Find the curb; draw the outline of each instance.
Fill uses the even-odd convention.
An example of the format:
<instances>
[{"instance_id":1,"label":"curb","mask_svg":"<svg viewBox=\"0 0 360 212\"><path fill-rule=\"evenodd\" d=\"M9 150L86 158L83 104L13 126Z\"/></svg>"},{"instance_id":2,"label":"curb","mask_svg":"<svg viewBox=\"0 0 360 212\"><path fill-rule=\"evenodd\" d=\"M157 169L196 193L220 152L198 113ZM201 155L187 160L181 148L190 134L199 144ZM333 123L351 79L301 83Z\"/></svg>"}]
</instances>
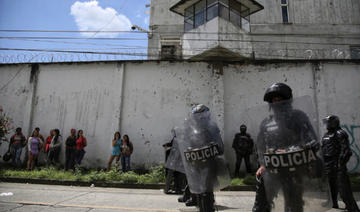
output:
<instances>
[{"instance_id":1,"label":"curb","mask_svg":"<svg viewBox=\"0 0 360 212\"><path fill-rule=\"evenodd\" d=\"M31 179L11 177L5 178L0 177L0 182L18 183L41 184L54 185L58 185L75 186L90 187L92 183L97 187L109 187L116 188L139 189L163 189L165 186L165 184L132 184L128 183L108 182L97 181L95 182L73 181L69 180L63 180L41 179ZM256 185L233 185L225 188L221 189L221 191L256 191ZM360 185L352 185L352 192L360 192Z\"/></svg>"},{"instance_id":2,"label":"curb","mask_svg":"<svg viewBox=\"0 0 360 212\"><path fill-rule=\"evenodd\" d=\"M20 183L39 184L57 185L76 186L89 187L93 184L97 187L107 187L122 188L143 189L161 189L166 185L162 184L129 184L114 182L104 182L100 181L92 182L76 181L68 180L64 180L42 179L32 179L20 178L10 177L8 178L0 178L0 182Z\"/></svg>"},{"instance_id":3,"label":"curb","mask_svg":"<svg viewBox=\"0 0 360 212\"><path fill-rule=\"evenodd\" d=\"M92 183L93 184L97 187L107 187L118 188L139 189L163 189L165 186L165 184L136 184L112 182L104 182L100 181L92 182L77 181L67 180L40 179L31 179L11 177L7 177L9 178L0 178L0 182L18 183L41 184L54 185L58 185L75 186L90 187ZM223 189L220 190L222 191L255 191L256 186L248 185L245 185L241 186L229 186Z\"/></svg>"}]
</instances>

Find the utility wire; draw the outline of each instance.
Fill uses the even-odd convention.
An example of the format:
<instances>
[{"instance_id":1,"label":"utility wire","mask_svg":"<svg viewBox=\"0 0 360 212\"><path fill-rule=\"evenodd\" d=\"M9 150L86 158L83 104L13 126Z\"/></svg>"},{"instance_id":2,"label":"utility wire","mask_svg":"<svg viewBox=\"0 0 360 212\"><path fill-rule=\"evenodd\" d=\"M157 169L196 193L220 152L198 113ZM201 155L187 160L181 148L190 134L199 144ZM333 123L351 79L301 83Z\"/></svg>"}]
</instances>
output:
<instances>
[{"instance_id":1,"label":"utility wire","mask_svg":"<svg viewBox=\"0 0 360 212\"><path fill-rule=\"evenodd\" d=\"M200 41L207 42L211 41L222 42L242 42L263 43L283 43L304 44L308 44L329 45L358 45L358 43L354 44L344 43L332 43L326 42L328 43L314 42L292 41L285 41L281 40L277 41L271 40L252 40L230 39L212 39L190 38L186 38L188 39L183 39L181 40L190 41ZM52 40L50 39L59 40L83 40L87 38L73 37L15 37L1 36L0 39L45 39ZM118 38L103 38L105 37L99 38L100 37L96 38L89 38L89 40L109 40L113 41L120 40L133 40L137 41L142 40L149 40L146 38L132 38L128 37Z\"/></svg>"},{"instance_id":2,"label":"utility wire","mask_svg":"<svg viewBox=\"0 0 360 212\"><path fill-rule=\"evenodd\" d=\"M67 50L70 51L74 51L71 49L84 50L83 53L89 52L87 51L90 50L158 50L162 50L162 48L153 47L146 48L148 47L134 48L73 48L75 47L67 48L46 49L35 49L15 48L8 48L2 47L4 48L0 48L0 50L5 51L12 51L10 50L19 51L33 51L37 50L42 51L42 50L51 51L63 51ZM330 48L256 48L246 47L242 48L230 47L225 49L234 50L245 50L266 51L270 51L268 50L277 51L309 51L307 50L316 51L333 51L336 49ZM193 51L198 52L202 51L209 50L209 48L182 48L183 51ZM77 53L82 53L79 51L77 51Z\"/></svg>"},{"instance_id":3,"label":"utility wire","mask_svg":"<svg viewBox=\"0 0 360 212\"><path fill-rule=\"evenodd\" d=\"M127 45L119 44L115 44L101 43L83 42L76 42L66 41L50 40L46 40L28 39L24 39L20 38L18 39L14 38L10 40L18 40L34 42L38 42L53 43L71 44L82 45L86 45L103 46L113 46L111 47L117 46L126 47L143 48L148 48L145 46Z\"/></svg>"},{"instance_id":4,"label":"utility wire","mask_svg":"<svg viewBox=\"0 0 360 212\"><path fill-rule=\"evenodd\" d=\"M148 32L137 31L115 30L20 30L10 30L4 29L6 30L0 30L0 32L27 33L31 32L33 33L37 32L38 33L45 33L43 32L50 33L100 33L98 32L105 33L128 33L143 34L147 34ZM354 36L354 38L356 38L360 39L360 34L358 33L338 33L334 34L328 33L263 33L249 32L249 35L262 36L272 35L277 36L304 36L309 37L318 36L325 37L323 36L330 37L343 37L347 38L350 36ZM243 35L243 33L219 32L196 32L186 31L188 32L182 31L157 31L155 30L150 33L155 34L167 34L171 35L188 34L209 34L230 35Z\"/></svg>"}]
</instances>

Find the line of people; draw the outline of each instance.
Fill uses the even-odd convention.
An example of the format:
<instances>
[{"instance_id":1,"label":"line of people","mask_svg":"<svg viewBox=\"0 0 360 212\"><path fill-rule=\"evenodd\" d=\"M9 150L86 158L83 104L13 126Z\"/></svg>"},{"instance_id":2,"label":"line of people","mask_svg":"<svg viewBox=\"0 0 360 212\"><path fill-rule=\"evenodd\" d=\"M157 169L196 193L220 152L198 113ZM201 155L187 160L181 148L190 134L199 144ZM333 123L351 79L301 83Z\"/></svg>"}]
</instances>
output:
<instances>
[{"instance_id":1,"label":"line of people","mask_svg":"<svg viewBox=\"0 0 360 212\"><path fill-rule=\"evenodd\" d=\"M40 134L40 128L35 128L31 135L26 138L22 132L22 128L18 127L15 132L15 134L10 137L9 151L11 155L12 163L14 167L19 168L22 166L21 155L24 147L25 149L25 153L24 162L26 162L26 166L27 170L32 170L36 166L40 165L39 158L40 155L44 155L45 165L54 165L59 163L59 158L63 141L63 139L59 129L54 129L50 130L50 134L45 140L42 134ZM75 165L81 165L81 162L84 157L85 153L85 147L87 146L87 142L86 138L83 134L83 130L78 130L76 134L76 129L71 129L70 136L66 139L65 144L65 163L64 170L74 169Z\"/></svg>"},{"instance_id":2,"label":"line of people","mask_svg":"<svg viewBox=\"0 0 360 212\"><path fill-rule=\"evenodd\" d=\"M27 170L31 170L40 165L40 164L51 165L60 164L59 160L62 144L63 146L63 138L58 128L50 130L50 134L45 140L43 135L40 132L40 128L35 128L31 135L26 138L22 132L22 128L18 127L15 132L15 134L11 136L8 153L10 153L13 166L17 168L22 168L22 163L21 156L24 147L25 149L25 155L24 160ZM75 166L80 166L86 152L85 148L87 145L87 140L82 130L71 129L70 134L65 141L65 158L64 169L65 171L70 169L75 170ZM128 135L125 135L121 138L120 132L115 132L112 142L112 152L108 162L107 171L110 170L113 160L116 159L116 166L119 166L119 162L121 162L122 170L124 172L130 171L130 159L134 149L132 142L130 140Z\"/></svg>"}]
</instances>

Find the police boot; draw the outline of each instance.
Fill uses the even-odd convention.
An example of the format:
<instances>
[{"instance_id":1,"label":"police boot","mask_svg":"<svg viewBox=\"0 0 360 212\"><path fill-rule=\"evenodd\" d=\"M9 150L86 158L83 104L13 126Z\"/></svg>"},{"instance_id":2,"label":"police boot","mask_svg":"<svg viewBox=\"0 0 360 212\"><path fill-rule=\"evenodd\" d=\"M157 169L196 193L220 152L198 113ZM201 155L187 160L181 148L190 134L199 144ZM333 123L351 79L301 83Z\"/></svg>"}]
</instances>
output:
<instances>
[{"instance_id":1,"label":"police boot","mask_svg":"<svg viewBox=\"0 0 360 212\"><path fill-rule=\"evenodd\" d=\"M215 211L214 204L214 194L211 192L206 192L208 193L203 193L198 195L199 199L199 204L198 204L200 211L201 212L213 212Z\"/></svg>"},{"instance_id":2,"label":"police boot","mask_svg":"<svg viewBox=\"0 0 360 212\"><path fill-rule=\"evenodd\" d=\"M268 202L265 189L264 182L263 178L259 178L261 179L257 182L256 189L256 195L254 205L252 209L253 212L270 212L271 210L271 208Z\"/></svg>"},{"instance_id":3,"label":"police boot","mask_svg":"<svg viewBox=\"0 0 360 212\"><path fill-rule=\"evenodd\" d=\"M185 202L185 205L189 207L192 206L196 206L198 204L197 195L193 194L191 194L189 199Z\"/></svg>"},{"instance_id":4,"label":"police boot","mask_svg":"<svg viewBox=\"0 0 360 212\"><path fill-rule=\"evenodd\" d=\"M178 202L183 202L185 203L189 198L190 200L191 193L188 185L186 185L183 196L178 198Z\"/></svg>"},{"instance_id":5,"label":"police boot","mask_svg":"<svg viewBox=\"0 0 360 212\"><path fill-rule=\"evenodd\" d=\"M360 211L355 201L354 203L347 205L346 206L346 211L351 212L360 212Z\"/></svg>"}]
</instances>

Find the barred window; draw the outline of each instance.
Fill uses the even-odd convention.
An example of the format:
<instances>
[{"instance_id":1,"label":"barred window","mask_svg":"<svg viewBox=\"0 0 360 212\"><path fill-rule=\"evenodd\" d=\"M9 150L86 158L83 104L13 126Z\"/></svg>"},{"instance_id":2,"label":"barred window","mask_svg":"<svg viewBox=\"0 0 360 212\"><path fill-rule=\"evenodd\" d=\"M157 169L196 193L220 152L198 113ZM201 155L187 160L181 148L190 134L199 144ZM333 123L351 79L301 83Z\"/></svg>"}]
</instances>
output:
<instances>
[{"instance_id":1,"label":"barred window","mask_svg":"<svg viewBox=\"0 0 360 212\"><path fill-rule=\"evenodd\" d=\"M185 9L184 22L184 31L188 31L206 23L216 17L220 17L224 19L229 21L235 25L240 27L246 30L246 31L250 31L249 17L250 9L235 0L202 0Z\"/></svg>"}]
</instances>

